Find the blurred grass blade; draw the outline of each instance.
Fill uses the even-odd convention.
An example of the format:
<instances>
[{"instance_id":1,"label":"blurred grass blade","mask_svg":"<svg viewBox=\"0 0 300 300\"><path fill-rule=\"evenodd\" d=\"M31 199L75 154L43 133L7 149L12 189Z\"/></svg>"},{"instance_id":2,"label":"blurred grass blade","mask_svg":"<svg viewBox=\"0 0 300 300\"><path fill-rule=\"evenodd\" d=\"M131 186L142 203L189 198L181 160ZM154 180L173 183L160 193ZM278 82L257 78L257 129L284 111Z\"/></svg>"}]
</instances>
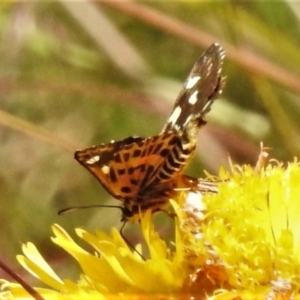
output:
<instances>
[{"instance_id":1,"label":"blurred grass blade","mask_svg":"<svg viewBox=\"0 0 300 300\"><path fill-rule=\"evenodd\" d=\"M137 51L124 36L118 30L113 23L109 21L97 6L92 1L76 2L64 1L60 0L61 3L94 40L98 46L105 50L107 54L116 65L124 72L131 77L139 81L145 77L151 71L150 68ZM120 50L122 54L120 56Z\"/></svg>"},{"instance_id":2,"label":"blurred grass blade","mask_svg":"<svg viewBox=\"0 0 300 300\"><path fill-rule=\"evenodd\" d=\"M300 155L299 134L299 130L289 117L284 111L282 103L275 93L270 83L262 77L258 77L252 76L252 80L256 91L260 98L262 103L268 112L273 124L274 124L285 146L292 155Z\"/></svg>"},{"instance_id":3,"label":"blurred grass blade","mask_svg":"<svg viewBox=\"0 0 300 300\"><path fill-rule=\"evenodd\" d=\"M170 17L156 10L141 4L134 3L130 1L111 1L105 0L100 3L105 4L131 16L141 20L167 32L167 33L175 36L179 39L187 41L200 47L207 47L212 43L218 41L223 46L226 51L226 56L231 60L247 70L255 74L263 75L297 92L300 92L300 77L293 73L250 51L245 48L237 48L225 42L218 37L211 35L206 32L187 24L184 22L175 18Z\"/></svg>"},{"instance_id":4,"label":"blurred grass blade","mask_svg":"<svg viewBox=\"0 0 300 300\"><path fill-rule=\"evenodd\" d=\"M58 148L61 148L69 152L74 152L74 149L78 149L78 145L64 139L53 133L49 130L42 128L39 126L14 116L0 109L0 124L4 125L12 129L16 130L32 137L39 140L49 144Z\"/></svg>"}]
</instances>

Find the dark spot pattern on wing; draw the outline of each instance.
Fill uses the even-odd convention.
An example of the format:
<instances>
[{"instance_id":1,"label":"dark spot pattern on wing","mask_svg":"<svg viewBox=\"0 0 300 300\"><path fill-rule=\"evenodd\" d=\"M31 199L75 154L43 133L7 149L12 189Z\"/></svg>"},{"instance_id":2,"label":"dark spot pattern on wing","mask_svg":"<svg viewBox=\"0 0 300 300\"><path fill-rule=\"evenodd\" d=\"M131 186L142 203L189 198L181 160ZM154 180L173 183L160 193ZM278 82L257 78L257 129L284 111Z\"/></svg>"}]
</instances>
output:
<instances>
[{"instance_id":1,"label":"dark spot pattern on wing","mask_svg":"<svg viewBox=\"0 0 300 300\"><path fill-rule=\"evenodd\" d=\"M131 191L132 191L130 187L126 186L122 187L121 186L121 191L126 194L131 193Z\"/></svg>"},{"instance_id":2,"label":"dark spot pattern on wing","mask_svg":"<svg viewBox=\"0 0 300 300\"><path fill-rule=\"evenodd\" d=\"M160 156L165 157L169 154L170 150L166 148L162 150L159 154Z\"/></svg>"},{"instance_id":3,"label":"dark spot pattern on wing","mask_svg":"<svg viewBox=\"0 0 300 300\"><path fill-rule=\"evenodd\" d=\"M130 154L131 153L127 152L123 154L123 158L124 162L128 162L130 158Z\"/></svg>"},{"instance_id":4,"label":"dark spot pattern on wing","mask_svg":"<svg viewBox=\"0 0 300 300\"><path fill-rule=\"evenodd\" d=\"M110 180L114 183L118 181L118 179L117 175L112 167L111 167L109 171Z\"/></svg>"},{"instance_id":5,"label":"dark spot pattern on wing","mask_svg":"<svg viewBox=\"0 0 300 300\"><path fill-rule=\"evenodd\" d=\"M142 152L140 149L136 149L136 151L135 149L132 155L133 158L136 158L141 156Z\"/></svg>"},{"instance_id":6,"label":"dark spot pattern on wing","mask_svg":"<svg viewBox=\"0 0 300 300\"><path fill-rule=\"evenodd\" d=\"M117 169L118 176L121 176L126 174L126 169L124 168L120 169Z\"/></svg>"}]
</instances>

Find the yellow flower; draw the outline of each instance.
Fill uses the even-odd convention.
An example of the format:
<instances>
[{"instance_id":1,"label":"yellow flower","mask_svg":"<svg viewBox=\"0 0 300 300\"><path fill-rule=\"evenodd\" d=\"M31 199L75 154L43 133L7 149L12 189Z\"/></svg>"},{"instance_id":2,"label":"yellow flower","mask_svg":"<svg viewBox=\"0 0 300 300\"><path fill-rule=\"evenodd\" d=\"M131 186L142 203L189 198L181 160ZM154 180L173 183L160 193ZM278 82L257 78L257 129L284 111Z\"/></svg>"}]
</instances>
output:
<instances>
[{"instance_id":1,"label":"yellow flower","mask_svg":"<svg viewBox=\"0 0 300 300\"><path fill-rule=\"evenodd\" d=\"M268 299L299 299L300 279L300 164L296 160L285 167L277 162L270 163L265 167L256 169L249 166L235 167L229 172L221 169L219 177L213 180L218 184L218 193L182 192L176 201L170 200L175 214L175 239L172 247L168 247L153 228L150 211L142 217L141 226L150 257L144 260L138 253L144 253L139 245L134 253L115 228L110 235L99 231L92 234L81 229L76 229L76 234L94 249L89 252L80 246L58 225L53 226L53 242L65 250L77 261L81 268L81 274L76 282L61 279L46 262L32 243L23 246L23 255L16 257L22 266L47 285L49 289L35 288L44 299ZM0 299L32 299L21 285L3 281Z\"/></svg>"}]
</instances>

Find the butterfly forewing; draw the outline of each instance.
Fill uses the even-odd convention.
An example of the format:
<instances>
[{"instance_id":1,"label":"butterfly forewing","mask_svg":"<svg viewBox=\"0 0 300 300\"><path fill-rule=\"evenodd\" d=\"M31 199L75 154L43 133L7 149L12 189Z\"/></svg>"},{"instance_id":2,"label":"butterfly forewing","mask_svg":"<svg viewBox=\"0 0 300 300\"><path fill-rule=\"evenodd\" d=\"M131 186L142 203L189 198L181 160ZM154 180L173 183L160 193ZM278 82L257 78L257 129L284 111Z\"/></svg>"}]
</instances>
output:
<instances>
[{"instance_id":1,"label":"butterfly forewing","mask_svg":"<svg viewBox=\"0 0 300 300\"><path fill-rule=\"evenodd\" d=\"M121 186L123 186L124 182L128 182L129 178L126 163L123 162L127 160L128 154L128 148L136 144L136 145L144 141L144 139L139 137L134 138L130 137L121 141L107 143L94 146L83 150L79 150L75 152L75 159L92 173L106 189L111 194L118 199L124 198L124 193L121 192Z\"/></svg>"}]
</instances>

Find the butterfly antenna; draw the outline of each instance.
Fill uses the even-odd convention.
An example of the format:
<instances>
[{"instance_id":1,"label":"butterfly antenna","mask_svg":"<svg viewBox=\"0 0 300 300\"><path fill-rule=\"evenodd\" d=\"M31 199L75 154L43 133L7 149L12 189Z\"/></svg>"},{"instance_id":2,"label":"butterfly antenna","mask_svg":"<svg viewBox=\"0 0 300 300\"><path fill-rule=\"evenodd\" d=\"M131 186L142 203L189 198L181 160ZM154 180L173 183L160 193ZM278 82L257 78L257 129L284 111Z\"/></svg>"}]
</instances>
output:
<instances>
[{"instance_id":1,"label":"butterfly antenna","mask_svg":"<svg viewBox=\"0 0 300 300\"><path fill-rule=\"evenodd\" d=\"M113 205L89 205L85 206L76 206L70 207L63 209L62 209L58 211L58 215L60 215L71 212L75 210L83 209L96 208L117 208L121 210L122 212L123 208L121 206Z\"/></svg>"},{"instance_id":2,"label":"butterfly antenna","mask_svg":"<svg viewBox=\"0 0 300 300\"><path fill-rule=\"evenodd\" d=\"M114 205L89 205L85 206L75 206L66 208L58 211L58 215L60 215L71 212L75 210L83 209L96 208L117 208L121 210L123 213L124 208L120 206ZM125 236L123 233L123 230L125 226L127 223L128 222L124 221L119 231L121 236L130 248L135 252L144 260L146 260L142 254L138 251L136 249L132 244Z\"/></svg>"},{"instance_id":3,"label":"butterfly antenna","mask_svg":"<svg viewBox=\"0 0 300 300\"><path fill-rule=\"evenodd\" d=\"M119 231L121 236L127 244L131 249L131 250L135 252L145 261L146 261L145 257L138 251L136 249L132 244L125 236L123 233L123 230L125 226L127 223L128 222L124 221L122 226L121 227Z\"/></svg>"}]
</instances>

